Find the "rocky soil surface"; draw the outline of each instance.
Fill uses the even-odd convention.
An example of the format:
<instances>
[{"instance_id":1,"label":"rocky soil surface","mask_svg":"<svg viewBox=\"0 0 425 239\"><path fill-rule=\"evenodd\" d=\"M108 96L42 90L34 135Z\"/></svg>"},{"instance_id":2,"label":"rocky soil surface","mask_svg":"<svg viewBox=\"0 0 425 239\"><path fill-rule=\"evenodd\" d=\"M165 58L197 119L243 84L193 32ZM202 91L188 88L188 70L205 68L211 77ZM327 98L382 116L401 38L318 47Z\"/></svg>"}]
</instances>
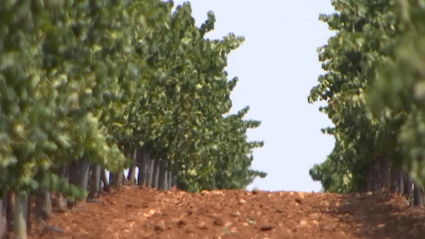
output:
<instances>
[{"instance_id":1,"label":"rocky soil surface","mask_svg":"<svg viewBox=\"0 0 425 239\"><path fill-rule=\"evenodd\" d=\"M33 222L30 238L42 239L53 238L97 239L129 239L152 238L183 239L190 238L203 239L236 238L246 239L299 238L329 239L356 238L389 239L425 238L425 209L408 207L405 198L394 195L384 194L362 194L344 195L320 193L245 191L226 190L222 191L206 191L193 194L175 190L171 190L166 192L135 187L124 187L110 195L104 195L94 202L81 203L67 212L54 214L43 224Z\"/></svg>"}]
</instances>

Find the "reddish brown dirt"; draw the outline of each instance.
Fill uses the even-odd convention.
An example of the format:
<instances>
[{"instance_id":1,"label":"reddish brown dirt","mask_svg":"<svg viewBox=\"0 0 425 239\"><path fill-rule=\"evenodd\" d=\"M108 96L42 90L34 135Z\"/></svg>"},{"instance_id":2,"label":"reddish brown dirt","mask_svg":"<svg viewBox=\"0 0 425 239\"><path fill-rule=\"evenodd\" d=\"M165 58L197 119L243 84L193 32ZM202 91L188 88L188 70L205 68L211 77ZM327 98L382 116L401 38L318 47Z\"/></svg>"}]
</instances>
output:
<instances>
[{"instance_id":1,"label":"reddish brown dirt","mask_svg":"<svg viewBox=\"0 0 425 239\"><path fill-rule=\"evenodd\" d=\"M374 195L368 194L346 195L314 193L245 191L213 191L192 194L174 190L163 192L151 189L142 189L134 187L124 187L116 194L101 197L100 202L90 203L82 203L65 213L54 213L46 223L65 231L60 233L38 226L34 229L30 238L43 239L51 238L104 239L161 238L178 239L194 238L198 239L241 238L245 239L288 238L340 239L345 238L367 238L380 239L425 238L425 209L406 207L406 200L398 196L382 194Z\"/></svg>"}]
</instances>

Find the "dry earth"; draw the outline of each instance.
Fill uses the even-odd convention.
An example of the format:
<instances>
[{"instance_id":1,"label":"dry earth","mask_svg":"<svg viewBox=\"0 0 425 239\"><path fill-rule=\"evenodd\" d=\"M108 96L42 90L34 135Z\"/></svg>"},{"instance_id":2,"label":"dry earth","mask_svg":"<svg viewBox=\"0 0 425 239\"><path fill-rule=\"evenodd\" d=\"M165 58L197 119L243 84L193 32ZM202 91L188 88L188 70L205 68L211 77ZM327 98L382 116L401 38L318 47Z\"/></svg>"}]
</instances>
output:
<instances>
[{"instance_id":1,"label":"dry earth","mask_svg":"<svg viewBox=\"0 0 425 239\"><path fill-rule=\"evenodd\" d=\"M173 190L164 192L151 189L143 189L135 187L123 187L120 191L101 197L98 202L82 203L65 213L54 213L46 222L49 226L33 223L30 238L40 239L55 238L98 239L166 238L172 239L187 238L206 239L233 238L254 239L291 238L337 239L348 238L397 239L410 238L425 238L425 209L408 207L404 198L387 194L362 194L344 195L321 193L242 191L227 190L196 193L189 193Z\"/></svg>"}]
</instances>

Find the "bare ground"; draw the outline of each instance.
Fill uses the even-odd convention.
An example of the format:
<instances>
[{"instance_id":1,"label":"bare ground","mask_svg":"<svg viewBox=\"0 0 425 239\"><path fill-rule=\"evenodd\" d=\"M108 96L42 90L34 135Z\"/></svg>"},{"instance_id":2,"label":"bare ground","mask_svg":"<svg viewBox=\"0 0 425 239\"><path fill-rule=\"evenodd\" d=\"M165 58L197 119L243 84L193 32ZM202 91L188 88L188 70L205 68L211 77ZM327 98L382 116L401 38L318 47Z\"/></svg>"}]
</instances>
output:
<instances>
[{"instance_id":1,"label":"bare ground","mask_svg":"<svg viewBox=\"0 0 425 239\"><path fill-rule=\"evenodd\" d=\"M336 239L349 238L394 239L405 239L425 238L425 209L408 207L403 197L387 194L362 194L344 195L321 193L271 192L256 191L252 192L231 190L202 192L193 194L174 190L164 192L151 189L143 189L135 187L123 187L120 191L101 197L98 202L82 203L65 213L54 213L46 222L49 226L33 223L30 238L41 239L56 238L95 239L167 238L171 239L188 238L205 239L234 238L253 239L292 238Z\"/></svg>"}]
</instances>

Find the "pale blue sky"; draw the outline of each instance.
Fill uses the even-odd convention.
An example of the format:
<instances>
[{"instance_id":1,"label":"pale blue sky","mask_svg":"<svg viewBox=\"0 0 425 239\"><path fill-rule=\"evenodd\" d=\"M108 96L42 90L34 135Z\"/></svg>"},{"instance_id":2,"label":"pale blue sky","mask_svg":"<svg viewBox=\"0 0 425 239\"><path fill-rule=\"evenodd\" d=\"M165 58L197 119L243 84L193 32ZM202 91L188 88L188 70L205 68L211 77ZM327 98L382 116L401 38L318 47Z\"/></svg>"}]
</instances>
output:
<instances>
[{"instance_id":1,"label":"pale blue sky","mask_svg":"<svg viewBox=\"0 0 425 239\"><path fill-rule=\"evenodd\" d=\"M334 143L333 137L322 134L320 129L332 125L326 115L318 111L319 104L311 105L307 103L307 97L312 87L317 84L317 78L322 72L316 51L319 46L326 44L328 38L334 34L328 30L327 25L318 20L319 13L334 13L330 0L270 0L264 1L242 0L190 0L196 25L200 26L205 20L209 10L213 11L217 20L214 31L205 37L219 39L231 32L238 36L245 36L246 42L229 56L227 70L231 78L238 75L239 81L232 95L233 107L232 113L248 105L251 109L246 119L262 120L262 125L248 133L248 140L265 140L265 147L255 150L252 168L268 172L266 179L257 179L247 189L256 188L269 191L320 191L321 183L313 182L307 172L316 163L321 163L332 150ZM175 0L175 7L187 1Z\"/></svg>"}]
</instances>

